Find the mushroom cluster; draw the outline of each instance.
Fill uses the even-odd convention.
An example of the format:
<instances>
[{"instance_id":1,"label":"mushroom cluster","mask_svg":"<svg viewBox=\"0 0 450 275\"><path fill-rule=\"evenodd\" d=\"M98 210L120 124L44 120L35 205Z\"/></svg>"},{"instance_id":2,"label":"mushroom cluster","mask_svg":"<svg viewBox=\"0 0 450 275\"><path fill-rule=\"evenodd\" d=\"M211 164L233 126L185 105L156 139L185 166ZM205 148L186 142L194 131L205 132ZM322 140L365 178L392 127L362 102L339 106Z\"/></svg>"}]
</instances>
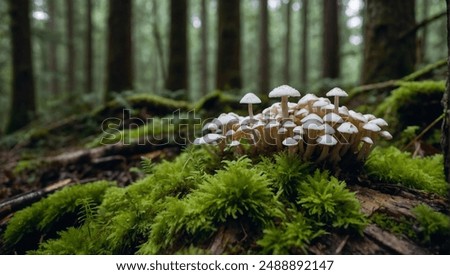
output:
<instances>
[{"instance_id":1,"label":"mushroom cluster","mask_svg":"<svg viewBox=\"0 0 450 275\"><path fill-rule=\"evenodd\" d=\"M224 113L205 125L202 130L207 133L202 137L195 139L194 144L216 144L223 153L227 148L238 155L247 154L265 154L285 150L292 154L296 154L305 161L324 162L336 165L341 159L349 157L361 162L365 160L379 138L392 139L391 134L382 128L388 125L385 120L370 114L362 114L339 105L339 98L348 96L346 92L337 87L330 90L325 96L333 98L333 104L328 98L318 97L310 93L300 98L297 103L289 102L288 97L301 97L299 91L287 85L282 85L272 90L269 94L270 98L281 98L281 102L275 103L254 116L253 109L253 104L258 104L262 102L254 93L247 93L239 103L248 104L248 116L240 116L234 113Z\"/></svg>"}]
</instances>

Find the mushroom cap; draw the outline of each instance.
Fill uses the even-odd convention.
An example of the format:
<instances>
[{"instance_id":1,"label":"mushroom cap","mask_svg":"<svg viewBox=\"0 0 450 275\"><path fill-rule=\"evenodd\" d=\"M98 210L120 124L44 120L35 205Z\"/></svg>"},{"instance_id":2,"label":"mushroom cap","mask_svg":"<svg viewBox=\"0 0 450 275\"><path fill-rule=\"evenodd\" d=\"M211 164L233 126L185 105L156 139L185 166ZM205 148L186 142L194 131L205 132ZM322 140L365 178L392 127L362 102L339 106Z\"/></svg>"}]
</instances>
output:
<instances>
[{"instance_id":1,"label":"mushroom cap","mask_svg":"<svg viewBox=\"0 0 450 275\"><path fill-rule=\"evenodd\" d=\"M234 141L231 141L229 145L230 147L234 147L240 145L240 142L236 140L232 140Z\"/></svg>"},{"instance_id":2,"label":"mushroom cap","mask_svg":"<svg viewBox=\"0 0 450 275\"><path fill-rule=\"evenodd\" d=\"M288 128L295 128L297 125L293 122L290 120L288 120L284 122L283 127Z\"/></svg>"},{"instance_id":3,"label":"mushroom cap","mask_svg":"<svg viewBox=\"0 0 450 275\"><path fill-rule=\"evenodd\" d=\"M301 98L298 102L299 105L305 105L310 101L314 101L318 100L318 97L316 95L309 93L307 94Z\"/></svg>"},{"instance_id":4,"label":"mushroom cap","mask_svg":"<svg viewBox=\"0 0 450 275\"><path fill-rule=\"evenodd\" d=\"M300 121L303 123L304 123L309 120L316 120L322 123L323 123L323 119L321 117L314 113L311 113L305 117Z\"/></svg>"},{"instance_id":5,"label":"mushroom cap","mask_svg":"<svg viewBox=\"0 0 450 275\"><path fill-rule=\"evenodd\" d=\"M387 131L382 131L378 134L384 138L388 140L391 140L393 138L391 134Z\"/></svg>"},{"instance_id":6,"label":"mushroom cap","mask_svg":"<svg viewBox=\"0 0 450 275\"><path fill-rule=\"evenodd\" d=\"M313 123L304 124L303 127L304 129L311 130L318 130L316 131L324 130L325 128L325 126L323 124L315 122L311 122Z\"/></svg>"},{"instance_id":7,"label":"mushroom cap","mask_svg":"<svg viewBox=\"0 0 450 275\"><path fill-rule=\"evenodd\" d=\"M366 136L366 137L361 138L361 141L365 143L373 145L371 144L373 144L373 140L369 137Z\"/></svg>"},{"instance_id":8,"label":"mushroom cap","mask_svg":"<svg viewBox=\"0 0 450 275\"><path fill-rule=\"evenodd\" d=\"M323 124L323 122L313 119L307 121L302 124L303 129L310 129L310 125L314 124L315 125L319 126Z\"/></svg>"},{"instance_id":9,"label":"mushroom cap","mask_svg":"<svg viewBox=\"0 0 450 275\"><path fill-rule=\"evenodd\" d=\"M323 117L323 121L327 122L336 123L340 123L344 122L341 116L337 114L333 113L329 113L327 114Z\"/></svg>"},{"instance_id":10,"label":"mushroom cap","mask_svg":"<svg viewBox=\"0 0 450 275\"><path fill-rule=\"evenodd\" d=\"M327 123L322 124L324 125L324 130L325 134L329 134L332 135L336 132L334 128Z\"/></svg>"},{"instance_id":11,"label":"mushroom cap","mask_svg":"<svg viewBox=\"0 0 450 275\"><path fill-rule=\"evenodd\" d=\"M349 116L349 111L347 107L346 106L342 106L338 108L340 109L338 110L340 115L347 116Z\"/></svg>"},{"instance_id":12,"label":"mushroom cap","mask_svg":"<svg viewBox=\"0 0 450 275\"><path fill-rule=\"evenodd\" d=\"M206 144L206 142L203 137L199 137L201 138L196 138L193 143L195 145L199 145Z\"/></svg>"},{"instance_id":13,"label":"mushroom cap","mask_svg":"<svg viewBox=\"0 0 450 275\"><path fill-rule=\"evenodd\" d=\"M322 99L318 99L320 100L315 101L312 106L317 108L321 108L331 103Z\"/></svg>"},{"instance_id":14,"label":"mushroom cap","mask_svg":"<svg viewBox=\"0 0 450 275\"><path fill-rule=\"evenodd\" d=\"M323 145L332 146L337 144L337 141L332 135L326 134L317 138L317 143Z\"/></svg>"},{"instance_id":15,"label":"mushroom cap","mask_svg":"<svg viewBox=\"0 0 450 275\"><path fill-rule=\"evenodd\" d=\"M290 97L300 97L301 95L299 91L287 85L281 85L281 86L274 88L269 94L269 96L270 98L287 96Z\"/></svg>"},{"instance_id":16,"label":"mushroom cap","mask_svg":"<svg viewBox=\"0 0 450 275\"><path fill-rule=\"evenodd\" d=\"M228 114L222 114L216 119L219 121L220 125L226 125L230 123L235 123L239 122L239 118L236 117L232 115Z\"/></svg>"},{"instance_id":17,"label":"mushroom cap","mask_svg":"<svg viewBox=\"0 0 450 275\"><path fill-rule=\"evenodd\" d=\"M280 123L276 120L270 120L266 125L265 127L268 128L279 127L280 125Z\"/></svg>"},{"instance_id":18,"label":"mushroom cap","mask_svg":"<svg viewBox=\"0 0 450 275\"><path fill-rule=\"evenodd\" d=\"M380 118L375 118L371 120L370 119L369 123L373 123L381 127L388 126L388 124L384 119Z\"/></svg>"},{"instance_id":19,"label":"mushroom cap","mask_svg":"<svg viewBox=\"0 0 450 275\"><path fill-rule=\"evenodd\" d=\"M203 138L206 143L211 143L221 139L225 138L225 136L213 133L212 133L205 135Z\"/></svg>"},{"instance_id":20,"label":"mushroom cap","mask_svg":"<svg viewBox=\"0 0 450 275\"><path fill-rule=\"evenodd\" d=\"M261 102L260 98L253 93L248 93L244 95L240 101L241 104L257 104L261 103Z\"/></svg>"},{"instance_id":21,"label":"mushroom cap","mask_svg":"<svg viewBox=\"0 0 450 275\"><path fill-rule=\"evenodd\" d=\"M300 116L304 115L305 116L309 114L309 111L306 109L303 108L299 110L295 113L295 116Z\"/></svg>"},{"instance_id":22,"label":"mushroom cap","mask_svg":"<svg viewBox=\"0 0 450 275\"><path fill-rule=\"evenodd\" d=\"M338 87L336 87L330 90L330 91L326 93L326 96L332 96L343 97L347 97L348 95L345 91Z\"/></svg>"},{"instance_id":23,"label":"mushroom cap","mask_svg":"<svg viewBox=\"0 0 450 275\"><path fill-rule=\"evenodd\" d=\"M294 126L293 133L302 135L303 133L304 135L304 130L302 126L296 126L295 128Z\"/></svg>"},{"instance_id":24,"label":"mushroom cap","mask_svg":"<svg viewBox=\"0 0 450 275\"><path fill-rule=\"evenodd\" d=\"M284 140L283 140L282 144L285 146L294 146L298 145L298 141L293 138L289 137L287 138Z\"/></svg>"},{"instance_id":25,"label":"mushroom cap","mask_svg":"<svg viewBox=\"0 0 450 275\"><path fill-rule=\"evenodd\" d=\"M354 119L364 123L367 123L368 121L366 117L360 113L358 113L352 110L350 110L349 113L350 117L352 117Z\"/></svg>"},{"instance_id":26,"label":"mushroom cap","mask_svg":"<svg viewBox=\"0 0 450 275\"><path fill-rule=\"evenodd\" d=\"M228 136L226 137L233 136L235 133L235 131L231 129L227 131L225 135Z\"/></svg>"},{"instance_id":27,"label":"mushroom cap","mask_svg":"<svg viewBox=\"0 0 450 275\"><path fill-rule=\"evenodd\" d=\"M381 128L377 125L373 123L368 123L364 124L362 128L366 130L374 132L378 132L381 131Z\"/></svg>"},{"instance_id":28,"label":"mushroom cap","mask_svg":"<svg viewBox=\"0 0 450 275\"><path fill-rule=\"evenodd\" d=\"M277 133L279 134L283 134L287 133L287 129L283 127L279 128Z\"/></svg>"},{"instance_id":29,"label":"mushroom cap","mask_svg":"<svg viewBox=\"0 0 450 275\"><path fill-rule=\"evenodd\" d=\"M333 110L335 109L335 105L330 103L331 104L324 105L326 106L321 107L321 110Z\"/></svg>"},{"instance_id":30,"label":"mushroom cap","mask_svg":"<svg viewBox=\"0 0 450 275\"><path fill-rule=\"evenodd\" d=\"M301 135L294 135L292 138L298 141L303 140L303 139Z\"/></svg>"},{"instance_id":31,"label":"mushroom cap","mask_svg":"<svg viewBox=\"0 0 450 275\"><path fill-rule=\"evenodd\" d=\"M344 122L337 128L337 132L338 131L342 133L344 133L351 134L358 133L358 129L355 125L350 122Z\"/></svg>"},{"instance_id":32,"label":"mushroom cap","mask_svg":"<svg viewBox=\"0 0 450 275\"><path fill-rule=\"evenodd\" d=\"M370 120L376 119L376 117L372 114L364 114L364 116L367 120L371 121Z\"/></svg>"}]
</instances>

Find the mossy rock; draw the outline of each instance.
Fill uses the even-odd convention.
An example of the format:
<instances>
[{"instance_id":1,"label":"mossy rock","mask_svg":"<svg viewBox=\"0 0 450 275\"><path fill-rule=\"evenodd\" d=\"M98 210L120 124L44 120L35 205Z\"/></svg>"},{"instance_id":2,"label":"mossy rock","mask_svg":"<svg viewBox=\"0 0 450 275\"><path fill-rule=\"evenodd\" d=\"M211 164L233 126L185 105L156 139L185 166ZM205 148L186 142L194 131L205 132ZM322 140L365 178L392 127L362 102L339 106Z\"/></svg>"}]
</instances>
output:
<instances>
[{"instance_id":1,"label":"mossy rock","mask_svg":"<svg viewBox=\"0 0 450 275\"><path fill-rule=\"evenodd\" d=\"M422 130L430 124L442 114L443 110L441 103L442 98L445 87L444 81L421 81L419 82L400 82L400 86L396 89L392 91L391 95L385 99L383 103L379 105L375 112L376 116L385 118L389 125L392 134L396 136L409 126L419 126ZM434 129L439 129L439 124Z\"/></svg>"}]
</instances>

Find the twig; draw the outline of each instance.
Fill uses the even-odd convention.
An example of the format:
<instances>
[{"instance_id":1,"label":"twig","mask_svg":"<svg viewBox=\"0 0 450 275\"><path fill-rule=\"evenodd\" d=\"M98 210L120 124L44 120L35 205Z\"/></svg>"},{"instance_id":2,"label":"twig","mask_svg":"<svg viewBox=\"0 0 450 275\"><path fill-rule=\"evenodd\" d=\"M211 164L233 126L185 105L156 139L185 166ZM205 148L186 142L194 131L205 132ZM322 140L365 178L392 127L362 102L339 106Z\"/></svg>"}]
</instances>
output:
<instances>
[{"instance_id":1,"label":"twig","mask_svg":"<svg viewBox=\"0 0 450 275\"><path fill-rule=\"evenodd\" d=\"M416 142L425 134L435 125L441 120L444 118L444 114L442 114L437 118L430 124L418 135L405 146L401 149L404 150L406 150L408 147L412 145Z\"/></svg>"}]
</instances>

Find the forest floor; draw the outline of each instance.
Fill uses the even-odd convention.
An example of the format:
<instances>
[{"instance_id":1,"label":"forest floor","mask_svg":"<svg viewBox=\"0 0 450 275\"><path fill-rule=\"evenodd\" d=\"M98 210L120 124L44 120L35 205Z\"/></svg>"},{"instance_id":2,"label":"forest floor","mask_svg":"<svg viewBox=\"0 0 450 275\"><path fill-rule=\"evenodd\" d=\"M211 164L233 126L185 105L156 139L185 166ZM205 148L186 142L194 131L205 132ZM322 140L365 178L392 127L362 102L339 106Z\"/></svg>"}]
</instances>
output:
<instances>
[{"instance_id":1,"label":"forest floor","mask_svg":"<svg viewBox=\"0 0 450 275\"><path fill-rule=\"evenodd\" d=\"M156 145L152 144L136 145L124 145L120 143L90 147L85 145L101 134L97 126L87 126L85 118L77 118L57 126L44 127L45 131L34 131L24 139L16 135L5 141L6 144L13 142L14 146L3 146L0 151L1 166L0 175L0 235L3 234L8 222L15 212L65 186L103 180L116 181L119 187L124 187L146 176L141 169L142 157L156 163L164 159L172 160L182 152L184 146L173 144ZM397 231L382 226L391 223L400 225L403 220L414 218L413 209L421 203L431 206L435 210L448 214L450 203L446 198L438 195L416 190L399 185L374 181L363 175L341 174L341 178L346 180L350 191L355 192L365 216L371 217L378 215L382 221L377 223L373 221L364 229L362 236L349 234L344 231L337 231L321 237L308 248L307 252L313 254L429 254L450 253L449 243L439 239L431 243L421 243ZM226 228L214 238L213 243L224 242L220 247L224 247L238 241L238 236L243 233L238 228ZM143 119L154 115L144 111L139 113ZM41 192L50 186L49 192ZM224 252L219 250L214 252Z\"/></svg>"}]
</instances>

